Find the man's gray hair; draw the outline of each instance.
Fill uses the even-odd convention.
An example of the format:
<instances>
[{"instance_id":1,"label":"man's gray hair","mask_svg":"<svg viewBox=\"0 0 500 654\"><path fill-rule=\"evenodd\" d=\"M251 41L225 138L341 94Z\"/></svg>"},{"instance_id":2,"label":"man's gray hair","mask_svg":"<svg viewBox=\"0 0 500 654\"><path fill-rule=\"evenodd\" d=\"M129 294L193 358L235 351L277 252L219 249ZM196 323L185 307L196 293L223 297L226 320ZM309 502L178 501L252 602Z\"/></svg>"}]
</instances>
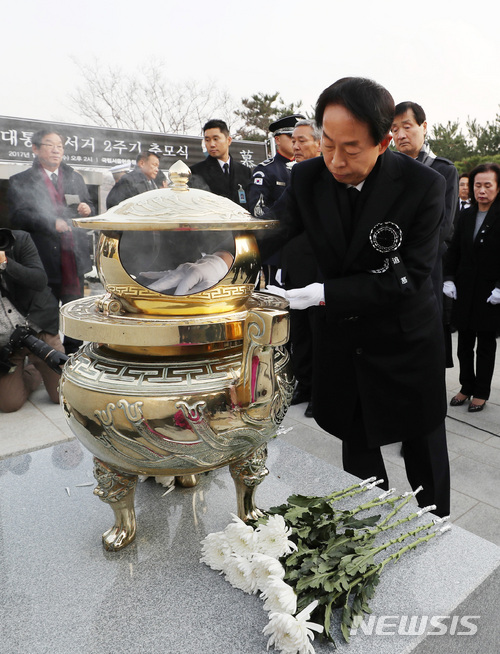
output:
<instances>
[{"instance_id":1,"label":"man's gray hair","mask_svg":"<svg viewBox=\"0 0 500 654\"><path fill-rule=\"evenodd\" d=\"M301 126L309 126L313 133L313 137L315 141L320 141L321 137L321 131L316 124L315 120L301 119L303 120L298 120L296 124L295 123L295 128Z\"/></svg>"}]
</instances>

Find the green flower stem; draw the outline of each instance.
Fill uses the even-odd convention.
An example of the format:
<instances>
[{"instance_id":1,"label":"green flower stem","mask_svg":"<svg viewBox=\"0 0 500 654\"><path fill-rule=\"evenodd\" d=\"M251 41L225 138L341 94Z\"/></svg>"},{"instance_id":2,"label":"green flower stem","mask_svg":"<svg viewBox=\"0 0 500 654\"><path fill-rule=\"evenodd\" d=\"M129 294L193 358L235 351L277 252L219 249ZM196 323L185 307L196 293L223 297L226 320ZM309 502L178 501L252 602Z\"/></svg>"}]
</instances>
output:
<instances>
[{"instance_id":1,"label":"green flower stem","mask_svg":"<svg viewBox=\"0 0 500 654\"><path fill-rule=\"evenodd\" d=\"M330 504L332 504L340 500L355 496L361 493L365 493L372 488L368 486L359 487L359 484L357 484L340 491L339 491L325 498Z\"/></svg>"},{"instance_id":2,"label":"green flower stem","mask_svg":"<svg viewBox=\"0 0 500 654\"><path fill-rule=\"evenodd\" d=\"M388 522L395 515L407 504L416 496L412 493L409 493L403 500L400 504L395 507L379 524L382 526ZM401 495L398 499L401 499Z\"/></svg>"},{"instance_id":3,"label":"green flower stem","mask_svg":"<svg viewBox=\"0 0 500 654\"><path fill-rule=\"evenodd\" d=\"M421 537L415 541L406 545L402 548L385 559L380 563L381 569L388 563L393 560L396 561L400 559L403 554L414 549L421 544L427 542L438 535L439 531L434 531L424 536ZM432 523L426 527L429 528L433 526L433 523Z\"/></svg>"},{"instance_id":4,"label":"green flower stem","mask_svg":"<svg viewBox=\"0 0 500 654\"><path fill-rule=\"evenodd\" d=\"M336 600L346 594L347 600L355 588L370 577L381 573L386 564L393 560L398 560L405 553L414 549L421 544L429 541L437 535L439 531L434 531L405 546L368 570L354 578L347 588L332 595L330 603L334 606ZM428 529L435 525L431 523L414 531L404 535L403 539L411 536L426 528ZM394 539L394 541L386 544L383 548L388 547L401 539ZM380 548L375 548L379 551L383 550Z\"/></svg>"},{"instance_id":5,"label":"green flower stem","mask_svg":"<svg viewBox=\"0 0 500 654\"><path fill-rule=\"evenodd\" d=\"M339 539L335 539L324 551L326 558L334 548L335 549L347 542L371 541L377 534L388 530L413 519L419 515L415 512L406 517L387 525L387 519L382 520L376 528L369 530L359 530L357 535L353 536L342 535ZM402 498L402 496L388 497L378 501L378 498L342 516L341 520L346 520L360 511L381 506L384 504L393 504ZM412 499L413 495L409 494L394 510L389 513L389 518L395 515Z\"/></svg>"},{"instance_id":6,"label":"green flower stem","mask_svg":"<svg viewBox=\"0 0 500 654\"><path fill-rule=\"evenodd\" d=\"M388 497L381 500L377 498L359 506L352 510L351 515L355 515L359 512L382 506L389 504L393 505L397 501L402 497L400 495L395 497ZM403 504L407 502L401 503L400 508L405 505ZM390 512L393 514L399 510L399 508L393 512Z\"/></svg>"},{"instance_id":7,"label":"green flower stem","mask_svg":"<svg viewBox=\"0 0 500 654\"><path fill-rule=\"evenodd\" d=\"M395 544L400 543L410 537L414 536L420 532L424 530L428 530L434 526L433 522L423 525L422 525L411 531L407 533L395 538L390 540L382 545L372 549L373 556ZM420 542L426 542L426 540L430 540L426 537L422 537L423 540Z\"/></svg>"},{"instance_id":8,"label":"green flower stem","mask_svg":"<svg viewBox=\"0 0 500 654\"><path fill-rule=\"evenodd\" d=\"M383 524L387 521L384 520L379 523L380 526L378 526L374 529L368 530L363 533L353 537L351 540L357 540L361 539L365 537L365 535L374 536L385 531L395 528L418 517L419 517L418 512L415 512L407 516L398 520L388 524ZM392 512L393 516L396 512Z\"/></svg>"}]
</instances>

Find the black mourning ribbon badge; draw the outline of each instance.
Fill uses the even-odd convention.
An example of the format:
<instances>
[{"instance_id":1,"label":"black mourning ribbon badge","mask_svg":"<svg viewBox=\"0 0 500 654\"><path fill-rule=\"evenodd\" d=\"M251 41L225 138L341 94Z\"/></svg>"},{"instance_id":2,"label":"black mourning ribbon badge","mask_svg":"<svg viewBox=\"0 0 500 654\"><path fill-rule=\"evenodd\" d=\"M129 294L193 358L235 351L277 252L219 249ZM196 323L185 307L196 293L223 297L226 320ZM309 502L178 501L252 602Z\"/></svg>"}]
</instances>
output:
<instances>
[{"instance_id":1,"label":"black mourning ribbon badge","mask_svg":"<svg viewBox=\"0 0 500 654\"><path fill-rule=\"evenodd\" d=\"M369 236L370 242L374 249L383 254L392 253L389 257L385 259L384 264L381 268L375 270L371 270L372 273L384 273L390 266L396 275L401 288L408 284L408 280L406 270L399 254L398 249L401 245L402 241L402 233L401 229L397 224L390 222L385 222L381 223L377 223L372 229Z\"/></svg>"}]
</instances>

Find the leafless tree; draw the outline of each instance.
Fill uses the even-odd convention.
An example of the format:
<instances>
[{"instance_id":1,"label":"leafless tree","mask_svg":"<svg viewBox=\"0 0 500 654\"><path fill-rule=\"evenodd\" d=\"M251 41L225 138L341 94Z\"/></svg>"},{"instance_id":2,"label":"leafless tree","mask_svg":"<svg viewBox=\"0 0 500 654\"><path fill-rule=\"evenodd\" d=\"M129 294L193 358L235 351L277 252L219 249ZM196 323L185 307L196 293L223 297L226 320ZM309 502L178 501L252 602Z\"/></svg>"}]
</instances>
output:
<instances>
[{"instance_id":1,"label":"leafless tree","mask_svg":"<svg viewBox=\"0 0 500 654\"><path fill-rule=\"evenodd\" d=\"M231 131L236 131L239 119L235 113L237 105L226 90L219 89L213 81L202 83L190 79L180 82L175 82L166 77L163 64L152 63L136 72L125 72L119 67L104 67L96 60L91 64L74 61L84 81L69 98L71 108L85 119L98 126L147 131L157 131L166 133L201 134L203 123L212 118L218 118L226 121Z\"/></svg>"}]
</instances>

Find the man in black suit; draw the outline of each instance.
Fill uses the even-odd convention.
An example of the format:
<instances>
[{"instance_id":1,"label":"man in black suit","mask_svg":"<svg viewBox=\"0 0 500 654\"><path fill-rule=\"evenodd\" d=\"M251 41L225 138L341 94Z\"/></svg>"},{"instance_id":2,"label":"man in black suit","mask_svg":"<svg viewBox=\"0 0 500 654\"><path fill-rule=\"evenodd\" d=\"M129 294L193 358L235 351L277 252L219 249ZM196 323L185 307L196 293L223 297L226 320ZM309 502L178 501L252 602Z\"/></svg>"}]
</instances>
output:
<instances>
[{"instance_id":1,"label":"man in black suit","mask_svg":"<svg viewBox=\"0 0 500 654\"><path fill-rule=\"evenodd\" d=\"M459 186L458 190L459 194L457 211L455 220L457 219L461 212L467 209L471 206L469 184L469 173L462 173L459 177Z\"/></svg>"},{"instance_id":2,"label":"man in black suit","mask_svg":"<svg viewBox=\"0 0 500 654\"><path fill-rule=\"evenodd\" d=\"M130 172L124 175L118 180L109 193L106 200L106 205L108 209L118 204L124 200L150 190L156 189L157 186L155 181L159 172L160 160L157 154L153 152L145 151L137 155L135 168Z\"/></svg>"},{"instance_id":3,"label":"man in black suit","mask_svg":"<svg viewBox=\"0 0 500 654\"><path fill-rule=\"evenodd\" d=\"M422 107L415 102L406 101L396 104L395 115L391 129L397 150L432 168L441 174L446 179L445 205L446 209L444 219L441 224L441 240L438 259L432 277L438 301L442 306L442 260L447 248L446 242L451 241L458 200L458 173L453 163L448 159L436 156L432 151L426 139L427 135L427 126L426 115Z\"/></svg>"},{"instance_id":4,"label":"man in black suit","mask_svg":"<svg viewBox=\"0 0 500 654\"><path fill-rule=\"evenodd\" d=\"M431 275L437 299L443 314L443 326L446 352L445 363L447 368L453 367L453 358L450 322L451 310L450 301L442 294L443 273L442 269L443 265L442 261L452 237L458 202L458 191L459 183L457 170L452 162L445 158L436 156L432 151L427 140L427 126L426 115L423 109L419 104L409 101L404 101L395 106L395 115L391 129L397 150L432 168L441 174L446 179L445 204L445 216L441 224L440 235L440 245L435 267Z\"/></svg>"},{"instance_id":5,"label":"man in black suit","mask_svg":"<svg viewBox=\"0 0 500 654\"><path fill-rule=\"evenodd\" d=\"M35 244L47 275L49 285L57 300L63 304L83 296L84 273L91 270L89 242L87 231L72 226L72 218L94 216L95 210L82 176L63 162L64 146L62 136L50 128L37 131L32 138L32 148L36 157L31 168L12 176L9 181L8 197L11 227L29 232ZM66 354L76 351L80 342L65 337Z\"/></svg>"},{"instance_id":6,"label":"man in black suit","mask_svg":"<svg viewBox=\"0 0 500 654\"><path fill-rule=\"evenodd\" d=\"M251 180L251 169L236 161L230 157L229 150L232 141L227 125L224 121L214 119L207 122L203 127L204 141L208 154L205 160L191 166L192 178L191 186L204 188L215 194L228 198L247 209L246 188Z\"/></svg>"},{"instance_id":7,"label":"man in black suit","mask_svg":"<svg viewBox=\"0 0 500 654\"><path fill-rule=\"evenodd\" d=\"M305 231L315 252L322 280L295 290L271 289L290 300L291 309L314 307L313 409L318 425L342 440L344 469L362 478L375 475L389 485L380 446L403 441L406 472L412 488L423 487L417 498L420 505L436 504L439 516L449 514L449 468L444 421L446 410L444 351L440 315L431 280L439 245L439 232L444 213L445 180L441 175L408 157L388 150L395 103L387 90L369 79L344 77L323 91L316 105L316 122L322 129L322 157L303 162L293 168L290 183L275 211L282 224L281 234L261 243L265 249Z\"/></svg>"}]
</instances>

